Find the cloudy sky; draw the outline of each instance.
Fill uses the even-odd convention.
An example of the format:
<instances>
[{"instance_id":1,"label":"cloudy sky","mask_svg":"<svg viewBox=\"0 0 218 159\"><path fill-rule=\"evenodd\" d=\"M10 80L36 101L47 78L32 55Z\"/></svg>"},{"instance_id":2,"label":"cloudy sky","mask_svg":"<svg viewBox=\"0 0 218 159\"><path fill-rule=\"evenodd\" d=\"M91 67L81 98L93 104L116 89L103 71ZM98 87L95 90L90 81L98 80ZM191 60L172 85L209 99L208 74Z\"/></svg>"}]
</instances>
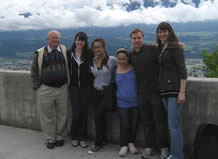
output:
<instances>
[{"instance_id":1,"label":"cloudy sky","mask_svg":"<svg viewBox=\"0 0 218 159\"><path fill-rule=\"evenodd\" d=\"M198 5L192 0L167 0L177 5L170 7L164 6L161 0L90 0L27 0L1 0L0 7L0 31L13 30L38 29L51 28L70 28L91 26L102 27L109 27L133 24L155 24L161 21L177 22L179 23L184 22L197 21L218 20L218 0L198 0L199 4ZM156 6L145 6L145 1L153 1ZM134 5L137 5L133 10L129 7Z\"/></svg>"}]
</instances>

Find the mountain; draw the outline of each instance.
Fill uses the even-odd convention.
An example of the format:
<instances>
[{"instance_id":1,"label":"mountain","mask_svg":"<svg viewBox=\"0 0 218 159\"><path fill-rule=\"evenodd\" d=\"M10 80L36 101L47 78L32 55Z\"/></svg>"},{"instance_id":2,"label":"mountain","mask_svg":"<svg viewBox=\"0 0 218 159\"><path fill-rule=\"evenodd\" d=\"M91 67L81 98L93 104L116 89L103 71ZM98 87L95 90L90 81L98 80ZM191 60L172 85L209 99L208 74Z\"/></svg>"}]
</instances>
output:
<instances>
[{"instance_id":1,"label":"mountain","mask_svg":"<svg viewBox=\"0 0 218 159\"><path fill-rule=\"evenodd\" d=\"M142 6L147 7L145 8L150 7L154 7L158 5L160 5L166 7L173 7L177 5L179 3L181 3L191 5L195 5L193 6L198 7L201 1L209 1L207 0L143 0L143 4L141 1L131 1L130 3L126 4L123 5L126 6L127 6L128 11L132 11L141 7Z\"/></svg>"},{"instance_id":2,"label":"mountain","mask_svg":"<svg viewBox=\"0 0 218 159\"><path fill-rule=\"evenodd\" d=\"M199 7L199 5L201 2L208 1L215 1L213 0L140 0L142 1L136 0L131 0L126 2L121 1L120 3L129 11L133 11L142 7L146 7L144 8L159 6L165 7L167 8L174 7L178 4L181 3L194 6L197 7ZM28 12L21 12L17 15L22 16L25 18L28 18L32 16L34 13L31 13L31 11L26 11ZM107 5L109 6L114 4L114 1L110 2L110 0ZM35 13L38 15L40 15L40 13ZM2 16L0 18L4 18L6 17Z\"/></svg>"},{"instance_id":3,"label":"mountain","mask_svg":"<svg viewBox=\"0 0 218 159\"><path fill-rule=\"evenodd\" d=\"M80 31L86 32L89 38L89 47L94 39L101 37L105 39L107 44L107 50L109 54L114 55L115 51L120 47L132 48L130 39L129 35L132 30L137 27L142 29L145 34L145 42L155 44L155 33L157 25L130 25L126 26L103 28L92 27L72 29L67 29L59 30L62 36L61 42L65 44L68 48L73 44L75 34ZM217 32L218 25L218 21L208 21L206 22L180 23L171 23L180 40L185 43L186 47L186 58L201 58L200 54L203 49L210 52L215 49L218 42L218 30ZM22 58L31 58L35 50L47 44L46 39L47 34L49 30L29 30L25 31L20 31L0 32L0 43L1 57Z\"/></svg>"}]
</instances>

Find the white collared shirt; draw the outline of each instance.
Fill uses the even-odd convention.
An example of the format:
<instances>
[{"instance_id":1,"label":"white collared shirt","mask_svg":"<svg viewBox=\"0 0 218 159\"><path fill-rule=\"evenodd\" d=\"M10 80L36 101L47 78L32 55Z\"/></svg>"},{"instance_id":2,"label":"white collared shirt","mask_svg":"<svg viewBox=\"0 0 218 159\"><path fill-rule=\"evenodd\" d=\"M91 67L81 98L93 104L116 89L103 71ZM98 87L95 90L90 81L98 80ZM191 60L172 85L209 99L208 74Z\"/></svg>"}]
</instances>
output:
<instances>
[{"instance_id":1,"label":"white collared shirt","mask_svg":"<svg viewBox=\"0 0 218 159\"><path fill-rule=\"evenodd\" d=\"M50 52L54 49L50 48L49 44L47 47L48 51L49 54ZM58 45L57 49L60 53L61 51L61 50L59 46Z\"/></svg>"}]
</instances>

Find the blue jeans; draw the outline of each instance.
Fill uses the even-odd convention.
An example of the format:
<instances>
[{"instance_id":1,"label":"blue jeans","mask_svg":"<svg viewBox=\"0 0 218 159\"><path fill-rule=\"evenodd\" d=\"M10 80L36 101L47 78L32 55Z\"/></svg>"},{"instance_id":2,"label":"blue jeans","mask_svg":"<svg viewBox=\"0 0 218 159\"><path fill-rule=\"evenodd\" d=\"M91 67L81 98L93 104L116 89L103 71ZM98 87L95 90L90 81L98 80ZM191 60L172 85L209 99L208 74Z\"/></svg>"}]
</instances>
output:
<instances>
[{"instance_id":1,"label":"blue jeans","mask_svg":"<svg viewBox=\"0 0 218 159\"><path fill-rule=\"evenodd\" d=\"M177 97L161 97L162 101L168 113L168 122L170 133L170 143L172 159L184 159L183 146L183 137L181 125L181 118L180 114L182 106L182 105L177 103Z\"/></svg>"}]
</instances>

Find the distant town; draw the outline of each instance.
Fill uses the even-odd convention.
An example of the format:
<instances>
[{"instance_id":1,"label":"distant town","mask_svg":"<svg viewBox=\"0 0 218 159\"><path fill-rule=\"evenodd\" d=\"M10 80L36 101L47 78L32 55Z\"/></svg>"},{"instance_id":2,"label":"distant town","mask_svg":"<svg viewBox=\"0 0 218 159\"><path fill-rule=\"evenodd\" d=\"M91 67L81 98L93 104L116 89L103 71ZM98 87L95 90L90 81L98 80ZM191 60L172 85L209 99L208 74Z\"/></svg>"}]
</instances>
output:
<instances>
[{"instance_id":1,"label":"distant town","mask_svg":"<svg viewBox=\"0 0 218 159\"><path fill-rule=\"evenodd\" d=\"M1 59L0 62L0 69L5 70L23 70L30 71L32 62L32 60L26 60L28 59L22 60L5 60ZM203 59L186 59L186 65L188 72L188 76L191 77L204 77L204 74L206 71L207 70L205 65L202 60Z\"/></svg>"},{"instance_id":2,"label":"distant town","mask_svg":"<svg viewBox=\"0 0 218 159\"><path fill-rule=\"evenodd\" d=\"M207 68L202 59L186 59L186 65L188 72L188 76L193 77L205 77L204 74L206 73L207 69Z\"/></svg>"},{"instance_id":3,"label":"distant town","mask_svg":"<svg viewBox=\"0 0 218 159\"><path fill-rule=\"evenodd\" d=\"M23 70L30 71L32 62L32 60L23 60L9 61L11 60L7 61L7 60L5 61L1 60L0 65L0 69L5 70Z\"/></svg>"}]
</instances>

